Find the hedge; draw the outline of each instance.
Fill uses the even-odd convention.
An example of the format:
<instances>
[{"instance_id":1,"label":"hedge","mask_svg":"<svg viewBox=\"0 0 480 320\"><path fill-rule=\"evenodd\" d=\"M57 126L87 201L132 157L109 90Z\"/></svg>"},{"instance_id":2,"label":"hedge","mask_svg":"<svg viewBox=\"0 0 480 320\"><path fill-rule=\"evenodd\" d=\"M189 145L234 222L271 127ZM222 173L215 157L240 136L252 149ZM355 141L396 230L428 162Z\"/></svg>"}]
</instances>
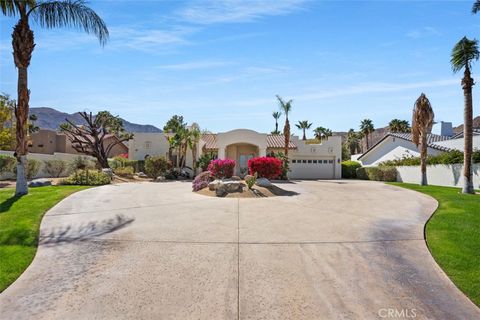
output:
<instances>
[{"instance_id":1,"label":"hedge","mask_svg":"<svg viewBox=\"0 0 480 320\"><path fill-rule=\"evenodd\" d=\"M462 151L456 150L446 152L433 156L427 156L427 165L443 165L458 164L462 164L464 156ZM406 157L401 159L384 161L378 165L380 166L420 166L420 157ZM472 159L473 163L480 163L480 150L475 150L472 155Z\"/></svg>"},{"instance_id":2,"label":"hedge","mask_svg":"<svg viewBox=\"0 0 480 320\"><path fill-rule=\"evenodd\" d=\"M253 158L248 160L248 166L249 174L253 176L256 172L258 177L262 178L273 179L277 179L282 173L282 162L280 159L272 157L259 157Z\"/></svg>"},{"instance_id":3,"label":"hedge","mask_svg":"<svg viewBox=\"0 0 480 320\"><path fill-rule=\"evenodd\" d=\"M356 170L356 176L358 179L378 181L385 181L392 182L396 181L397 171L395 167L389 167L384 166L380 167L361 167Z\"/></svg>"},{"instance_id":4,"label":"hedge","mask_svg":"<svg viewBox=\"0 0 480 320\"><path fill-rule=\"evenodd\" d=\"M341 162L342 172L342 178L351 179L357 178L356 174L356 170L361 167L361 164L359 162L355 161L348 160L346 161Z\"/></svg>"}]
</instances>

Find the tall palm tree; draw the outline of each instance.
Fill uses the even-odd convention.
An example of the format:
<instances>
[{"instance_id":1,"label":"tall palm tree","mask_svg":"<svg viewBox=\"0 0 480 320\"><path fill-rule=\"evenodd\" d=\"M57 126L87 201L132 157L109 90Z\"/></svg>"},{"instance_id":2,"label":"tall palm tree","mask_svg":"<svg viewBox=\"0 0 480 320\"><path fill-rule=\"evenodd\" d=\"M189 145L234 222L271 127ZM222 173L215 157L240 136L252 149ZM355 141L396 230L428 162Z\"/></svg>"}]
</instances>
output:
<instances>
[{"instance_id":1,"label":"tall palm tree","mask_svg":"<svg viewBox=\"0 0 480 320\"><path fill-rule=\"evenodd\" d=\"M276 111L272 113L272 115L275 120L275 131L271 133L274 134L279 134L280 132L278 130L278 121L281 116L282 116L282 112L278 111Z\"/></svg>"},{"instance_id":2,"label":"tall palm tree","mask_svg":"<svg viewBox=\"0 0 480 320\"><path fill-rule=\"evenodd\" d=\"M416 144L417 148L420 144L421 173L422 175L421 181L421 185L427 185L426 165L427 151L427 139L428 135L431 131L432 127L434 123L434 113L430 103L427 97L422 93L415 103L413 111L412 124L412 141Z\"/></svg>"},{"instance_id":3,"label":"tall palm tree","mask_svg":"<svg viewBox=\"0 0 480 320\"><path fill-rule=\"evenodd\" d=\"M306 130L311 128L310 127L312 126L312 123L309 123L308 120L303 120L305 121L299 121L296 125L297 128L303 130L303 136L302 140L306 140Z\"/></svg>"},{"instance_id":4,"label":"tall palm tree","mask_svg":"<svg viewBox=\"0 0 480 320\"><path fill-rule=\"evenodd\" d=\"M325 139L328 139L329 136L332 136L332 132L331 130L320 126L314 129L314 136L316 139L321 141Z\"/></svg>"},{"instance_id":5,"label":"tall palm tree","mask_svg":"<svg viewBox=\"0 0 480 320\"><path fill-rule=\"evenodd\" d=\"M411 129L408 121L404 120L396 119L392 119L389 123L389 128L390 132L394 133L396 132L403 133L407 133L411 131Z\"/></svg>"},{"instance_id":6,"label":"tall palm tree","mask_svg":"<svg viewBox=\"0 0 480 320\"><path fill-rule=\"evenodd\" d=\"M475 39L473 40L463 37L454 47L452 51L451 58L452 69L455 74L463 69L464 69L464 75L461 82L464 95L464 178L464 182L462 190L462 193L474 193L474 190L472 178L472 160L473 112L472 107L473 103L472 98L472 88L474 84L474 80L471 76L471 67L472 61L477 61L480 56L478 45L478 41Z\"/></svg>"},{"instance_id":7,"label":"tall palm tree","mask_svg":"<svg viewBox=\"0 0 480 320\"><path fill-rule=\"evenodd\" d=\"M351 155L354 155L360 148L360 139L358 134L354 129L350 129L347 134L346 141L347 146L349 149Z\"/></svg>"},{"instance_id":8,"label":"tall palm tree","mask_svg":"<svg viewBox=\"0 0 480 320\"><path fill-rule=\"evenodd\" d=\"M284 136L284 151L285 157L289 158L288 157L288 154L290 138L290 126L289 122L288 115L292 108L292 104L293 100L284 101L279 95L275 96L277 97L281 111L285 114L285 123L283 132Z\"/></svg>"},{"instance_id":9,"label":"tall palm tree","mask_svg":"<svg viewBox=\"0 0 480 320\"><path fill-rule=\"evenodd\" d=\"M16 138L17 142L15 153L17 160L17 172L16 195L24 195L28 193L26 174L26 167L28 147L28 121L30 91L28 87L28 70L35 45L33 32L30 27L29 23L32 19L42 27L50 28L65 27L74 27L83 30L88 33L93 33L99 40L102 46L107 42L109 34L108 30L103 20L81 0L38 1L34 0L0 0L0 7L4 16L19 17L19 21L14 28L12 39L14 62L18 70L17 101L17 106L15 110L16 120Z\"/></svg>"},{"instance_id":10,"label":"tall palm tree","mask_svg":"<svg viewBox=\"0 0 480 320\"><path fill-rule=\"evenodd\" d=\"M360 126L360 130L364 136L366 140L366 148L368 151L369 147L369 138L370 134L374 132L374 126L372 120L368 119L364 119L363 121L362 119Z\"/></svg>"},{"instance_id":11,"label":"tall palm tree","mask_svg":"<svg viewBox=\"0 0 480 320\"><path fill-rule=\"evenodd\" d=\"M480 10L480 0L476 0L473 5L472 9L472 13L475 14L479 12Z\"/></svg>"}]
</instances>

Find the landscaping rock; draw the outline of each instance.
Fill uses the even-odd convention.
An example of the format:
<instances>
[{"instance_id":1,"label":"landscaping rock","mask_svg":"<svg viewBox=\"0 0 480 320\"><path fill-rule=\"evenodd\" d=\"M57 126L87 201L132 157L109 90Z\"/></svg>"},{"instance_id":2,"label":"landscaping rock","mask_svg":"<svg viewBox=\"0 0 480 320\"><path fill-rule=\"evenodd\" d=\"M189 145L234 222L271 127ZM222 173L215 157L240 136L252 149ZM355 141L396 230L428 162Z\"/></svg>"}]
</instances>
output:
<instances>
[{"instance_id":1,"label":"landscaping rock","mask_svg":"<svg viewBox=\"0 0 480 320\"><path fill-rule=\"evenodd\" d=\"M209 190L213 191L218 189L217 188L222 184L222 181L217 179L213 181L208 184L208 186Z\"/></svg>"},{"instance_id":2,"label":"landscaping rock","mask_svg":"<svg viewBox=\"0 0 480 320\"><path fill-rule=\"evenodd\" d=\"M156 182L162 182L166 181L166 178L164 176L160 176L156 178L155 181Z\"/></svg>"},{"instance_id":3,"label":"landscaping rock","mask_svg":"<svg viewBox=\"0 0 480 320\"><path fill-rule=\"evenodd\" d=\"M145 173L141 172L138 172L137 175L139 178L148 178L148 177Z\"/></svg>"},{"instance_id":4,"label":"landscaping rock","mask_svg":"<svg viewBox=\"0 0 480 320\"><path fill-rule=\"evenodd\" d=\"M233 181L239 181L242 179L240 177L236 176L232 176L231 179Z\"/></svg>"},{"instance_id":5,"label":"landscaping rock","mask_svg":"<svg viewBox=\"0 0 480 320\"><path fill-rule=\"evenodd\" d=\"M244 178L245 181L249 180L255 177L251 175L245 175Z\"/></svg>"},{"instance_id":6,"label":"landscaping rock","mask_svg":"<svg viewBox=\"0 0 480 320\"><path fill-rule=\"evenodd\" d=\"M271 187L272 185L272 184L268 179L264 178L257 178L256 183L257 186L262 187Z\"/></svg>"},{"instance_id":7,"label":"landscaping rock","mask_svg":"<svg viewBox=\"0 0 480 320\"><path fill-rule=\"evenodd\" d=\"M30 187L37 187L48 186L52 185L52 184L51 180L45 179L37 179L30 181L28 185Z\"/></svg>"},{"instance_id":8,"label":"landscaping rock","mask_svg":"<svg viewBox=\"0 0 480 320\"><path fill-rule=\"evenodd\" d=\"M224 186L223 184L219 186L215 189L216 196L219 197L224 197L229 193L226 190L225 184Z\"/></svg>"},{"instance_id":9,"label":"landscaping rock","mask_svg":"<svg viewBox=\"0 0 480 320\"><path fill-rule=\"evenodd\" d=\"M222 186L224 187L227 192L227 193L240 192L243 190L243 185L238 181L224 181L226 182L222 182Z\"/></svg>"}]
</instances>

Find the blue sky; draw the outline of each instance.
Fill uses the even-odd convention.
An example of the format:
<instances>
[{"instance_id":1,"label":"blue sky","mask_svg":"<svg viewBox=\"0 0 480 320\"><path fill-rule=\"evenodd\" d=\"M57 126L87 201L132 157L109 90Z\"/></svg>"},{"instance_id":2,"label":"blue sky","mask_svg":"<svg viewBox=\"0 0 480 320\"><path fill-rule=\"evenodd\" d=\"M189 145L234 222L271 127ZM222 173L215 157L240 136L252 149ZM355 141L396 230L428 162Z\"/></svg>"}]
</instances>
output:
<instances>
[{"instance_id":1,"label":"blue sky","mask_svg":"<svg viewBox=\"0 0 480 320\"><path fill-rule=\"evenodd\" d=\"M73 30L43 30L33 24L37 46L34 52L30 71L31 107L51 107L67 112L108 110L132 122L162 126L174 114L183 114L187 122L198 122L202 128L217 132L243 127L265 132L273 130L272 111L278 110L275 94L294 101L290 121L307 120L335 131L357 129L361 119L371 118L376 126L385 126L391 118L410 119L414 100L424 91L433 105L437 121L453 121L456 125L463 121L463 97L460 85L461 74L453 75L449 63L451 48L463 36L480 37L480 15L474 16L470 12L473 1L304 1L300 0L254 1L91 1L90 5L107 23L111 35L109 43L102 49L92 36ZM1 17L0 44L0 91L15 95L16 73L11 54L10 36L15 20ZM474 114L478 115L478 94L474 95ZM478 77L479 64L474 69L474 77Z\"/></svg>"}]
</instances>

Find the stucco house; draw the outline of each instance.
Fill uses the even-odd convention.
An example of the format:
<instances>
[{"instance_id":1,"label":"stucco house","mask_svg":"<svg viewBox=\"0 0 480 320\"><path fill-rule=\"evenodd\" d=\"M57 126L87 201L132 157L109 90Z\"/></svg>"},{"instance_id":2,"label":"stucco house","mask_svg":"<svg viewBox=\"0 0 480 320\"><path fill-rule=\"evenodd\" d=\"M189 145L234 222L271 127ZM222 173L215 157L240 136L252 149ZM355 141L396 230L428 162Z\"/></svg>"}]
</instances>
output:
<instances>
[{"instance_id":1,"label":"stucco house","mask_svg":"<svg viewBox=\"0 0 480 320\"><path fill-rule=\"evenodd\" d=\"M416 157L420 156L419 148L412 142L412 137L411 133L388 133L378 142L357 158L354 160L361 162L363 166L375 166L384 161L400 159L411 156ZM458 150L463 151L464 145L463 132L456 135L451 135L447 132L443 131L441 135L429 134L427 140L427 153L430 155L437 155L443 152L454 150ZM473 150L480 150L480 129L474 129L473 138Z\"/></svg>"},{"instance_id":2,"label":"stucco house","mask_svg":"<svg viewBox=\"0 0 480 320\"><path fill-rule=\"evenodd\" d=\"M33 133L30 136L28 148L30 153L47 154L63 153L70 154L79 154L72 146L71 142L65 134L53 130L45 129L41 129ZM128 154L128 147L123 143L119 143L111 150L108 156L113 157L123 154ZM119 139L114 135L105 138L105 143L108 143L112 140Z\"/></svg>"},{"instance_id":3,"label":"stucco house","mask_svg":"<svg viewBox=\"0 0 480 320\"><path fill-rule=\"evenodd\" d=\"M197 155L210 152L216 154L219 159L232 159L236 161L235 173L239 175L246 172L248 160L254 157L266 156L276 152L283 151L284 139L283 135L273 135L246 129L237 129L228 132L203 134L198 145ZM290 169L289 177L293 179L341 179L341 136L333 136L319 144L307 144L297 136L292 136L289 147ZM133 160L143 159L147 156L159 155L167 157L169 147L165 133L134 133L134 138L129 143L129 158ZM193 163L190 149L187 153L186 165L192 167Z\"/></svg>"}]
</instances>

